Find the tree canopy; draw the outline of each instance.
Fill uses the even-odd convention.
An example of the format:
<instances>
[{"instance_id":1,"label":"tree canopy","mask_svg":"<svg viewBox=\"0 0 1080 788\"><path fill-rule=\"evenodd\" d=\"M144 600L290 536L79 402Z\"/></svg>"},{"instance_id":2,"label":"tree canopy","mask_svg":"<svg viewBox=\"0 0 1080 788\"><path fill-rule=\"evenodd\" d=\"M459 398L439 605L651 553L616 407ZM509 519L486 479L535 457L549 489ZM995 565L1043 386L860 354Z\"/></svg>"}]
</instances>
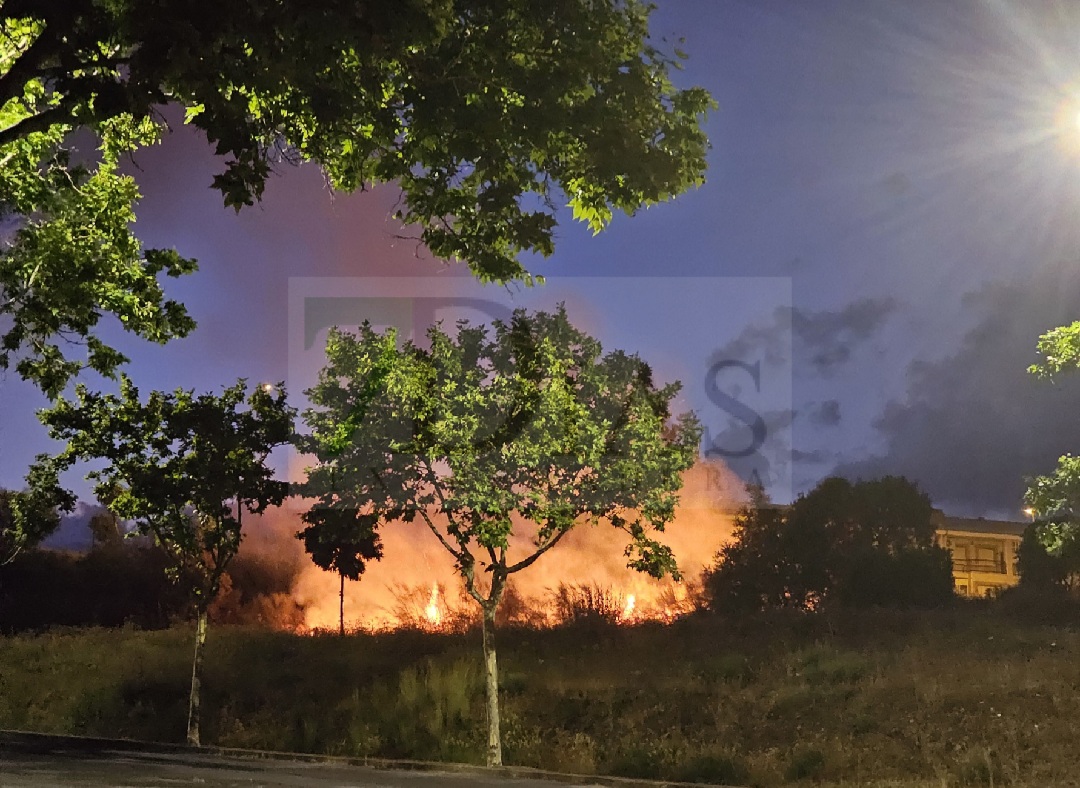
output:
<instances>
[{"instance_id":1,"label":"tree canopy","mask_svg":"<svg viewBox=\"0 0 1080 788\"><path fill-rule=\"evenodd\" d=\"M9 563L23 550L34 546L54 532L60 525L61 513L74 509L75 498L61 487L53 468L34 468L28 478L30 486L25 491L0 490L0 566Z\"/></svg>"},{"instance_id":2,"label":"tree canopy","mask_svg":"<svg viewBox=\"0 0 1080 788\"><path fill-rule=\"evenodd\" d=\"M604 354L599 342L573 327L562 308L553 314L516 311L509 323L494 321L492 329L460 323L454 336L437 326L428 331L426 348L407 341L400 348L395 330L378 333L365 324L357 335L335 330L329 334L326 366L308 395L313 407L303 415L312 433L300 439L300 449L316 458L303 494L317 499L315 508L339 513L336 522L352 521L357 536L366 536L397 521L421 520L450 557L469 594L482 609L488 682L489 762L501 762L493 626L509 576L529 568L575 527L605 523L625 533L627 565L655 576L679 573L673 554L658 538L673 516L683 473L695 459L701 430L692 414L673 419L669 408L679 385L655 386L649 367L640 358L617 351Z\"/></svg>"},{"instance_id":3,"label":"tree canopy","mask_svg":"<svg viewBox=\"0 0 1080 788\"><path fill-rule=\"evenodd\" d=\"M705 580L712 608L727 612L747 612L775 608L815 609L826 603L848 605L917 606L939 604L952 596L951 562L947 551L935 545L931 502L913 483L899 476L856 482L831 476L787 507L773 506L758 492L736 519L734 540L719 551L716 565Z\"/></svg>"},{"instance_id":4,"label":"tree canopy","mask_svg":"<svg viewBox=\"0 0 1080 788\"><path fill-rule=\"evenodd\" d=\"M119 395L94 393L79 384L75 403L61 399L53 408L40 414L52 438L67 442L58 457L39 456L34 469L47 480L81 460L104 461L104 466L88 472L98 498L119 516L133 522L137 532L152 536L173 561L173 571L191 582L198 617L188 733L189 742L199 744L199 691L202 648L206 635L207 609L218 592L222 577L241 544L243 513L257 514L282 503L288 492L288 483L277 479L266 461L274 448L291 441L294 415L282 387L258 386L249 395L243 379L219 394L195 395L192 391L152 392L144 403L131 380L122 375Z\"/></svg>"},{"instance_id":5,"label":"tree canopy","mask_svg":"<svg viewBox=\"0 0 1080 788\"><path fill-rule=\"evenodd\" d=\"M1076 555L1080 541L1080 457L1067 454L1058 458L1057 465L1051 473L1029 479L1029 486L1025 493L1024 503L1038 519L1030 539L1025 540L1027 579L1031 580L1043 568L1063 572L1063 581L1076 563ZM1051 379L1063 372L1073 372L1080 368L1080 321L1054 328L1039 337L1037 348L1044 361L1028 367L1029 373L1045 379ZM1050 561L1046 562L1038 554L1037 541Z\"/></svg>"},{"instance_id":6,"label":"tree canopy","mask_svg":"<svg viewBox=\"0 0 1080 788\"><path fill-rule=\"evenodd\" d=\"M370 183L396 182L404 195L397 214L438 258L463 260L480 279L503 282L528 275L518 258L523 253L551 254L560 205L598 232L612 216L671 198L703 180L708 142L700 125L712 101L701 88L676 89L670 77L684 55L649 38L649 6L639 0L295 0L216 2L166 0L3 0L0 16L0 209L19 229L0 244L0 308L17 320L3 342L0 363L25 353L19 372L55 395L78 366L49 337L87 339L91 366L111 373L123 359L95 336L98 319L114 313L128 329L157 342L185 334L192 325L180 306L164 299L155 276L187 274L195 265L171 251L142 250L130 230L137 187L116 169L118 156L156 139L165 105L181 105L224 162L213 184L236 209L258 200L274 167L287 162L316 161L335 189L354 190ZM74 130L96 133L102 150L99 162L83 163L71 153Z\"/></svg>"}]
</instances>

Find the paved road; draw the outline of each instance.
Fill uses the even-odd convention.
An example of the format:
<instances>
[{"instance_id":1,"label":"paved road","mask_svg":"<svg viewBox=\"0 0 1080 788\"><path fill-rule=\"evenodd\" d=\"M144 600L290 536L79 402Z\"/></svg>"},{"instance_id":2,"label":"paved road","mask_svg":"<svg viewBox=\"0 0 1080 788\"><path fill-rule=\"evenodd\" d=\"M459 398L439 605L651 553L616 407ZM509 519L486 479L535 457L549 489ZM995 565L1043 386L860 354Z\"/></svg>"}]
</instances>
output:
<instances>
[{"instance_id":1,"label":"paved road","mask_svg":"<svg viewBox=\"0 0 1080 788\"><path fill-rule=\"evenodd\" d=\"M556 788L560 783L526 774L516 779L466 767L420 763L417 771L378 769L372 766L352 765L342 761L310 762L295 759L238 757L238 753L214 753L164 745L140 745L134 742L111 742L107 739L86 738L0 731L0 788L177 788L184 785L205 788L299 787L308 788L499 788ZM572 785L564 775L561 785ZM583 783L576 788L590 788ZM609 782L601 777L597 782Z\"/></svg>"},{"instance_id":2,"label":"paved road","mask_svg":"<svg viewBox=\"0 0 1080 788\"><path fill-rule=\"evenodd\" d=\"M558 788L558 783L532 779L508 779L475 774L457 774L441 772L384 771L358 766L228 758L206 755L145 753L107 750L92 753L71 750L23 751L0 748L0 787L5 788L177 788L190 785L202 788L249 788L253 786L323 788L494 788Z\"/></svg>"}]
</instances>

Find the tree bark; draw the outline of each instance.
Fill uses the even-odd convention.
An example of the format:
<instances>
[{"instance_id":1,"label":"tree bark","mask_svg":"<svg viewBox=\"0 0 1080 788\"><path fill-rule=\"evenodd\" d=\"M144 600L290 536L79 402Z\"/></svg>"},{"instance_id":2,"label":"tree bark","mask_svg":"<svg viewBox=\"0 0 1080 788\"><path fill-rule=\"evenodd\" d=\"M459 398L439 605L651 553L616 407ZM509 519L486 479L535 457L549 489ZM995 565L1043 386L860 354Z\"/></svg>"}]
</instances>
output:
<instances>
[{"instance_id":1,"label":"tree bark","mask_svg":"<svg viewBox=\"0 0 1080 788\"><path fill-rule=\"evenodd\" d=\"M187 730L187 743L196 746L200 745L201 694L201 679L203 655L203 649L206 640L207 626L207 612L205 608L200 608L198 614L191 685L189 700L189 712Z\"/></svg>"},{"instance_id":2,"label":"tree bark","mask_svg":"<svg viewBox=\"0 0 1080 788\"><path fill-rule=\"evenodd\" d=\"M482 626L485 669L487 718L488 733L487 766L502 766L502 756L499 705L498 672L495 642L495 610L497 605L485 605L483 611L483 622Z\"/></svg>"},{"instance_id":3,"label":"tree bark","mask_svg":"<svg viewBox=\"0 0 1080 788\"><path fill-rule=\"evenodd\" d=\"M345 637L344 618L344 603L345 575L340 573L339 611L339 637Z\"/></svg>"}]
</instances>

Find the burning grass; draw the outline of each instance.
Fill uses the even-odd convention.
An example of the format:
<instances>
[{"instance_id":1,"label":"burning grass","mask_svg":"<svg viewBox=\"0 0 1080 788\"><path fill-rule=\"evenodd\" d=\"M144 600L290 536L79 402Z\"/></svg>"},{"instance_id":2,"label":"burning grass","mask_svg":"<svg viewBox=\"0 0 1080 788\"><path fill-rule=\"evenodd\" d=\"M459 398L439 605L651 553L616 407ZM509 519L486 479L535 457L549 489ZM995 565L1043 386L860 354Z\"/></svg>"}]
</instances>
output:
<instances>
[{"instance_id":1,"label":"burning grass","mask_svg":"<svg viewBox=\"0 0 1080 788\"><path fill-rule=\"evenodd\" d=\"M813 781L826 785L957 786L980 785L1042 786L1072 784L1080 766L1073 727L1079 714L1080 634L1073 625L1020 623L999 608L963 605L947 612L775 617L730 625L711 617L692 616L670 624L611 625L628 601L611 595L591 603L610 617L582 616L573 625L544 630L507 626L500 639L507 762L568 771L771 786ZM207 648L206 740L228 746L481 762L483 749L483 692L477 632L435 633L416 630L309 637L225 626L212 633ZM169 740L183 738L190 632L178 631L87 630L0 639L0 727ZM416 600L422 616L432 597L430 585Z\"/></svg>"}]
</instances>

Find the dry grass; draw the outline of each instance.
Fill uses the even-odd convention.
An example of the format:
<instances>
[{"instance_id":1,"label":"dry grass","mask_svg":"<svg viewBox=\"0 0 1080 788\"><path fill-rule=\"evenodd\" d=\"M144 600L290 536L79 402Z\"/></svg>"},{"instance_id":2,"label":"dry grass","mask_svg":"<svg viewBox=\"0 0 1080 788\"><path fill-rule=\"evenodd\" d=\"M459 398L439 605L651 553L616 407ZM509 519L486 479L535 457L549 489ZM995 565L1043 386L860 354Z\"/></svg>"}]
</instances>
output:
<instances>
[{"instance_id":1,"label":"dry grass","mask_svg":"<svg viewBox=\"0 0 1080 788\"><path fill-rule=\"evenodd\" d=\"M1074 746L1076 720L1080 720L1080 632L1065 624L1030 624L1008 617L1001 610L962 607L935 613L870 613L857 616L767 619L730 626L714 618L697 617L669 626L616 627L599 621L550 631L509 630L500 637L507 762L564 770L764 786L805 783L886 788L1080 785L1080 749ZM480 761L482 751L482 704L477 635L442 636L412 632L315 638L220 627L211 633L207 657L207 740L224 745L331 753ZM190 631L180 629L162 632L87 630L0 639L0 727L172 740L182 739Z\"/></svg>"}]
</instances>

